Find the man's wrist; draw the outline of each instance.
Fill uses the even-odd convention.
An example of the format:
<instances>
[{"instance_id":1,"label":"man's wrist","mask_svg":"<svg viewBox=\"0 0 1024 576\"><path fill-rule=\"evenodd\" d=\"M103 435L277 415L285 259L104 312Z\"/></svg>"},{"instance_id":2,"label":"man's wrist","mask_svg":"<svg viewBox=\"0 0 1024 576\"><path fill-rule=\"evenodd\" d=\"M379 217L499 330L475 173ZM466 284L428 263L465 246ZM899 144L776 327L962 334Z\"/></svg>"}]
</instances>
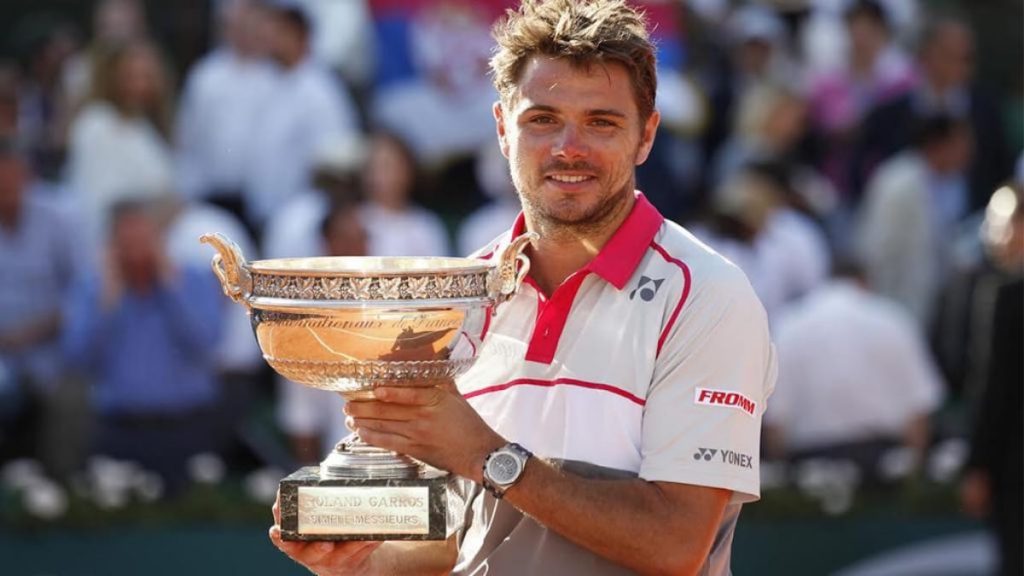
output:
<instances>
[{"instance_id":1,"label":"man's wrist","mask_svg":"<svg viewBox=\"0 0 1024 576\"><path fill-rule=\"evenodd\" d=\"M470 467L470 474L465 477L478 484L482 484L483 480L483 469L488 457L495 451L508 444L508 441L499 435L495 435L493 439L483 444L481 449L474 457Z\"/></svg>"},{"instance_id":2,"label":"man's wrist","mask_svg":"<svg viewBox=\"0 0 1024 576\"><path fill-rule=\"evenodd\" d=\"M522 446L516 443L508 443L490 453L486 459L482 468L482 486L498 499L503 498L506 492L517 485L523 478L527 465L533 454Z\"/></svg>"}]
</instances>

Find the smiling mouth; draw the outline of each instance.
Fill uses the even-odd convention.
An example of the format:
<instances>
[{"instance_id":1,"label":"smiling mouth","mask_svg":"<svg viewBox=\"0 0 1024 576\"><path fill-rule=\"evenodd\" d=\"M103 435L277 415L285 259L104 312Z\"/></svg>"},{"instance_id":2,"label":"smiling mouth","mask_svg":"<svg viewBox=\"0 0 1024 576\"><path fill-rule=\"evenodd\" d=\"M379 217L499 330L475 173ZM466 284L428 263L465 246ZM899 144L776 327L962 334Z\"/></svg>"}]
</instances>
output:
<instances>
[{"instance_id":1,"label":"smiling mouth","mask_svg":"<svg viewBox=\"0 0 1024 576\"><path fill-rule=\"evenodd\" d=\"M556 182L574 184L583 182L592 179L592 176L582 175L561 175L558 174L554 175L549 175L547 178Z\"/></svg>"}]
</instances>

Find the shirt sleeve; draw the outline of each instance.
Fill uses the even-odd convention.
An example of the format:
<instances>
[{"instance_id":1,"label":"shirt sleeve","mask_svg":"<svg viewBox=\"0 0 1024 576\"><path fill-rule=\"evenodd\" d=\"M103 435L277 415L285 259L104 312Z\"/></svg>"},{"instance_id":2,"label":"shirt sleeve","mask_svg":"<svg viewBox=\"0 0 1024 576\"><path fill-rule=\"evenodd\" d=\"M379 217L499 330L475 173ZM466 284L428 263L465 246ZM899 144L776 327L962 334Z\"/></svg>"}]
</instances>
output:
<instances>
[{"instance_id":1,"label":"shirt sleeve","mask_svg":"<svg viewBox=\"0 0 1024 576\"><path fill-rule=\"evenodd\" d=\"M657 360L651 386L648 393L642 428L642 461L639 476L649 481L666 481L728 489L734 491L733 502L747 502L759 498L759 469L760 427L766 401L774 386L777 370L774 348L770 340L766 315L746 278L735 266L723 264L707 278L694 278L691 293L670 331Z\"/></svg>"}]
</instances>

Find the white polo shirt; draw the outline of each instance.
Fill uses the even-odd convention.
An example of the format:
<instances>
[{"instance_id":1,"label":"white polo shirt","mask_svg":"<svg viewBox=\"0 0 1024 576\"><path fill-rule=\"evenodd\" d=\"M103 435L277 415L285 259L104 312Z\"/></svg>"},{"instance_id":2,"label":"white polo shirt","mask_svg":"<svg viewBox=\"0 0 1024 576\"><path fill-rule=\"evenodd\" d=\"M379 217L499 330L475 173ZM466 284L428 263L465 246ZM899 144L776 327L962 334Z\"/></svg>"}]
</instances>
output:
<instances>
[{"instance_id":1,"label":"white polo shirt","mask_svg":"<svg viewBox=\"0 0 1024 576\"><path fill-rule=\"evenodd\" d=\"M592 263L569 277L548 299L529 277L515 296L501 306L487 328L477 362L457 383L461 392L495 431L546 459L559 461L580 474L604 477L638 476L649 481L667 481L728 489L734 492L702 574L727 575L732 535L741 504L759 498L758 456L761 418L775 381L776 365L764 310L742 272L679 226L665 220L639 192L634 209ZM506 503L478 490L469 511L456 574L620 574L628 572L550 532ZM490 258L524 230L522 214L511 230L482 251L479 257Z\"/></svg>"}]
</instances>

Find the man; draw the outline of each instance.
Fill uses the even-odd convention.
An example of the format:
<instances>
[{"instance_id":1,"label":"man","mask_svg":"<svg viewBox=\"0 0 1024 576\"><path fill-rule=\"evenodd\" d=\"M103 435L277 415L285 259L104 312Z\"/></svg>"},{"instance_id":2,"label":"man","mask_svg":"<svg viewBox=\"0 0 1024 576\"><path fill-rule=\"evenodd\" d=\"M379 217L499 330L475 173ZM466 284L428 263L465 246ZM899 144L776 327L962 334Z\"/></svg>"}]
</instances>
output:
<instances>
[{"instance_id":1,"label":"man","mask_svg":"<svg viewBox=\"0 0 1024 576\"><path fill-rule=\"evenodd\" d=\"M1019 176L1016 182L997 191L990 202L981 228L986 257L973 270L964 273L968 287L959 291L965 301L962 324L967 328L949 339L949 345L960 343L959 359L963 366L965 393L973 409L971 448L961 488L961 499L964 510L973 516L986 519L995 533L1002 575L1024 574L1024 553L1020 544L1024 539L1024 433L1020 407L1024 402L1024 365L1020 361L1020 351L1024 344L1024 200L1024 179Z\"/></svg>"},{"instance_id":2,"label":"man","mask_svg":"<svg viewBox=\"0 0 1024 576\"><path fill-rule=\"evenodd\" d=\"M0 453L27 448L53 472L60 475L67 474L79 464L80 451L71 439L84 419L77 387L63 378L58 338L62 323L60 308L74 275L75 238L64 213L51 203L43 200L32 185L29 165L25 153L11 140L0 136L0 271L0 369L9 375L6 386L0 381L0 402L5 406L0 412ZM18 444L20 432L26 435L24 446L9 446L3 439L5 414L10 418L17 415L12 444Z\"/></svg>"},{"instance_id":3,"label":"man","mask_svg":"<svg viewBox=\"0 0 1024 576\"><path fill-rule=\"evenodd\" d=\"M215 281L206 270L173 267L165 253L162 234L149 205L130 200L115 205L111 217L110 241L105 271L84 279L73 289L66 310L66 326L62 343L67 360L95 378L92 401L99 418L95 452L116 458L136 461L160 474L166 480L168 493L173 495L185 486L184 464L188 456L217 448L213 432L217 422L209 415L219 395L215 372L223 304Z\"/></svg>"},{"instance_id":4,"label":"man","mask_svg":"<svg viewBox=\"0 0 1024 576\"><path fill-rule=\"evenodd\" d=\"M821 286L794 306L774 325L779 358L779 385L765 417L767 449L772 455L793 458L828 457L854 460L870 479L876 478L878 459L889 449L901 445L913 451L915 465L923 464L930 438L929 418L942 402L943 384L920 331L908 313L885 298L872 293L860 267L850 262L837 265L833 280Z\"/></svg>"},{"instance_id":5,"label":"man","mask_svg":"<svg viewBox=\"0 0 1024 576\"><path fill-rule=\"evenodd\" d=\"M324 574L456 573L461 574L728 574L732 534L741 504L758 498L759 419L774 382L775 367L765 314L741 272L664 218L634 188L634 167L647 159L656 129L654 54L641 16L620 0L529 0L495 28L499 49L491 63L500 100L494 107L499 141L525 209L511 230L482 251L483 258L502 249L525 229L540 234L530 248L531 272L520 291L497 312L474 367L452 387L417 389L379 388L374 401L347 404L348 424L371 444L404 452L486 487L473 487L465 532L448 543L284 543L277 525L270 530L275 545L312 570ZM514 462L515 476L483 472L491 457Z\"/></svg>"},{"instance_id":6,"label":"man","mask_svg":"<svg viewBox=\"0 0 1024 576\"><path fill-rule=\"evenodd\" d=\"M223 45L200 60L190 72L186 80L177 127L177 186L188 198L207 200L228 209L243 220L246 213L242 191L247 168L246 155L260 136L258 119L272 83L273 69L265 58L266 42L261 33L266 24L267 16L252 0L226 0L219 8Z\"/></svg>"},{"instance_id":7,"label":"man","mask_svg":"<svg viewBox=\"0 0 1024 576\"><path fill-rule=\"evenodd\" d=\"M869 183L855 240L856 248L863 259L870 284L881 294L904 306L925 330L931 326L940 289L947 279L950 265L950 233L967 214L968 198L963 176L972 156L970 128L962 121L946 116L936 116L922 121L917 128L917 140L914 147L892 158L880 167Z\"/></svg>"},{"instance_id":8,"label":"man","mask_svg":"<svg viewBox=\"0 0 1024 576\"><path fill-rule=\"evenodd\" d=\"M919 54L919 63L922 76L916 89L871 111L865 119L850 167L855 193L865 192L864 186L880 163L912 144L915 126L924 118L940 115L951 116L970 124L972 144L977 153L971 159L968 175L968 205L971 210L982 208L994 190L1012 172L1012 158L998 106L979 88L973 84L975 50L973 33L967 25L958 20L945 18L932 22L923 33Z\"/></svg>"},{"instance_id":9,"label":"man","mask_svg":"<svg viewBox=\"0 0 1024 576\"><path fill-rule=\"evenodd\" d=\"M248 149L244 196L248 221L259 234L271 215L287 200L308 190L315 157L318 150L329 141L355 135L358 130L358 120L353 103L335 77L310 55L311 20L303 7L295 0L276 0L268 4L270 20L270 55L279 69L254 121L259 125L258 135Z\"/></svg>"}]
</instances>

